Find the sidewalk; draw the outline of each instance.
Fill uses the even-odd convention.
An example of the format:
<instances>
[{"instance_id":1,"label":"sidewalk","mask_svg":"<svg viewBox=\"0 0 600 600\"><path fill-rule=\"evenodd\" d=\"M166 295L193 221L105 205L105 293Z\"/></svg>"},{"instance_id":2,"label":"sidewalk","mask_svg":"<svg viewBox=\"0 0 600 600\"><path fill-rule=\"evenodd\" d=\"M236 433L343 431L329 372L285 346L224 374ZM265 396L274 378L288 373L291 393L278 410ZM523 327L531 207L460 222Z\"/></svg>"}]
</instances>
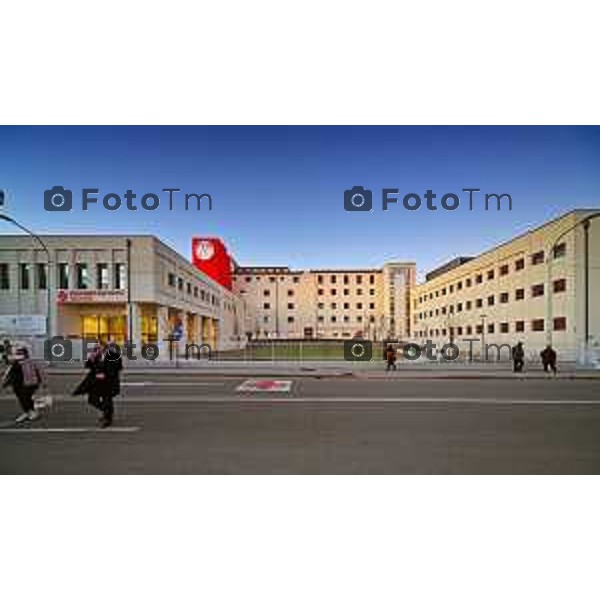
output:
<instances>
[{"instance_id":1,"label":"sidewalk","mask_svg":"<svg viewBox=\"0 0 600 600\"><path fill-rule=\"evenodd\" d=\"M384 361L357 362L351 363L344 361L236 361L232 360L220 361L197 360L165 362L139 361L124 361L125 372L140 374L187 373L206 376L253 377L354 377L365 379L415 378L420 379L547 379L555 376L543 372L540 364L532 364L522 373L513 373L511 362L490 363L453 363L417 362L411 363L402 361L397 364L397 371L386 372ZM560 366L557 379L592 379L600 381L600 369L579 367L574 363L566 363ZM49 374L61 375L77 372L83 369L82 362L56 363L48 367Z\"/></svg>"}]
</instances>

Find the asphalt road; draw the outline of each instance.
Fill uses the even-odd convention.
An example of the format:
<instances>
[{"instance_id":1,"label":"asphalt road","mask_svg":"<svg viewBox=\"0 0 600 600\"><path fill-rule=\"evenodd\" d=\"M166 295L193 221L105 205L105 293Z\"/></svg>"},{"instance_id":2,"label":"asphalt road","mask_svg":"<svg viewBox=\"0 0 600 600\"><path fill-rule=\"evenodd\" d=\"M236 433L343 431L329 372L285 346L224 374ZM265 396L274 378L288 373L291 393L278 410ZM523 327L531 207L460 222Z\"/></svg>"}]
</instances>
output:
<instances>
[{"instance_id":1,"label":"asphalt road","mask_svg":"<svg viewBox=\"0 0 600 600\"><path fill-rule=\"evenodd\" d=\"M16 404L7 393L0 396L0 473L210 473L214 474L345 473L436 473L511 474L600 473L600 380L434 380L393 377L388 380L371 381L352 378L318 379L293 379L290 392L237 393L242 377L221 378L170 373L149 375L128 373L118 405L114 429L97 430L95 412L81 399L68 396L78 379L77 374L51 377L50 387L58 402L37 422L15 427Z\"/></svg>"}]
</instances>

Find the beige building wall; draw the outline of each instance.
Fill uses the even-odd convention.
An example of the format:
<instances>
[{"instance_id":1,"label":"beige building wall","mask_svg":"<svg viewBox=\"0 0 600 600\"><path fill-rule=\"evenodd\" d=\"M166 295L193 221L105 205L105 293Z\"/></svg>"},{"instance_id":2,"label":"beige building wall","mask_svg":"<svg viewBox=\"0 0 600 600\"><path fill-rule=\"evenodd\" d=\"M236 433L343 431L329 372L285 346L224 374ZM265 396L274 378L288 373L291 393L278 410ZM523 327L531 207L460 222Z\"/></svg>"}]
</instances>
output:
<instances>
[{"instance_id":1,"label":"beige building wall","mask_svg":"<svg viewBox=\"0 0 600 600\"><path fill-rule=\"evenodd\" d=\"M350 338L359 335L368 339L379 340L391 336L407 336L410 330L410 295L415 279L415 263L388 263L381 269L367 269L363 270L333 269L302 271L293 271L285 267L239 267L233 277L234 291L243 298L249 315L247 330L255 338L301 339L306 338Z\"/></svg>"},{"instance_id":2,"label":"beige building wall","mask_svg":"<svg viewBox=\"0 0 600 600\"><path fill-rule=\"evenodd\" d=\"M458 345L464 356L469 345L465 338L478 338L473 347L475 355L480 355L481 343L514 345L518 341L523 341L528 358L536 358L547 343L551 342L563 360L583 360L585 331L584 238L581 223L592 211L581 210L572 212L484 253L465 263L415 287L412 298L412 318L415 342L423 343L429 338L439 347L451 341ZM594 301L600 291L600 221L590 221L589 240L590 313L589 330L591 345L598 341L600 334L600 311ZM552 247L556 243L556 257ZM502 356L506 358L508 350Z\"/></svg>"},{"instance_id":3,"label":"beige building wall","mask_svg":"<svg viewBox=\"0 0 600 600\"><path fill-rule=\"evenodd\" d=\"M182 332L181 349L187 343L207 343L217 350L237 349L245 344L245 305L241 298L208 278L174 250L153 236L41 236L50 253L50 268L47 255L31 237L20 236L0 236L0 266L7 274L7 286L0 285L0 315L47 315L48 289L41 289L38 273L38 264L46 268L50 297L50 336L61 335L70 339L77 346L84 336L97 335L104 340L110 338L120 343L128 338L130 329L138 354L143 343L157 343L163 356L169 345L163 340L173 334L176 324ZM22 286L22 268L29 268L28 286ZM35 340L27 340L39 352L44 335ZM59 271L66 275L66 281L60 284ZM126 239L132 240L129 253ZM126 280L129 271L132 281Z\"/></svg>"}]
</instances>

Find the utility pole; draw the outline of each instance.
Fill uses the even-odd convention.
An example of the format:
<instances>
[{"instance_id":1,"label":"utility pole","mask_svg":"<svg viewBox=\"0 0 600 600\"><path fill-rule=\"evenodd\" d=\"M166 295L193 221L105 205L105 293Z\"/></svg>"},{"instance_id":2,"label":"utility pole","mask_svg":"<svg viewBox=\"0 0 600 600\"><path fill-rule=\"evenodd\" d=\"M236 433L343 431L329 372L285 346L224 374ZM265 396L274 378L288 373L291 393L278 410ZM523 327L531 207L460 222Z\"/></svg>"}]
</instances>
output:
<instances>
[{"instance_id":1,"label":"utility pole","mask_svg":"<svg viewBox=\"0 0 600 600\"><path fill-rule=\"evenodd\" d=\"M127 264L126 268L127 278L127 300L128 322L128 340L131 345L133 342L132 338L133 336L133 324L132 320L133 316L133 310L131 298L131 239L126 238L126 258Z\"/></svg>"}]
</instances>

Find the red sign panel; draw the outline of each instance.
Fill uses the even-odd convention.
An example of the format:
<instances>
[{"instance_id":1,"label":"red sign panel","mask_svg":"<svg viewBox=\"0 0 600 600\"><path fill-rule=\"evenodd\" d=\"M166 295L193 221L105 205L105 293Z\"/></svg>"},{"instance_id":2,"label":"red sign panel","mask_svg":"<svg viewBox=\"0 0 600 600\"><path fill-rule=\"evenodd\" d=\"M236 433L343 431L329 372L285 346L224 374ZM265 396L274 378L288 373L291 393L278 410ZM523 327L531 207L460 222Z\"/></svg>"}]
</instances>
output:
<instances>
[{"instance_id":1,"label":"red sign panel","mask_svg":"<svg viewBox=\"0 0 600 600\"><path fill-rule=\"evenodd\" d=\"M232 289L232 261L223 242L218 238L193 237L192 240L192 261L195 266L209 277L221 285L230 290Z\"/></svg>"}]
</instances>

